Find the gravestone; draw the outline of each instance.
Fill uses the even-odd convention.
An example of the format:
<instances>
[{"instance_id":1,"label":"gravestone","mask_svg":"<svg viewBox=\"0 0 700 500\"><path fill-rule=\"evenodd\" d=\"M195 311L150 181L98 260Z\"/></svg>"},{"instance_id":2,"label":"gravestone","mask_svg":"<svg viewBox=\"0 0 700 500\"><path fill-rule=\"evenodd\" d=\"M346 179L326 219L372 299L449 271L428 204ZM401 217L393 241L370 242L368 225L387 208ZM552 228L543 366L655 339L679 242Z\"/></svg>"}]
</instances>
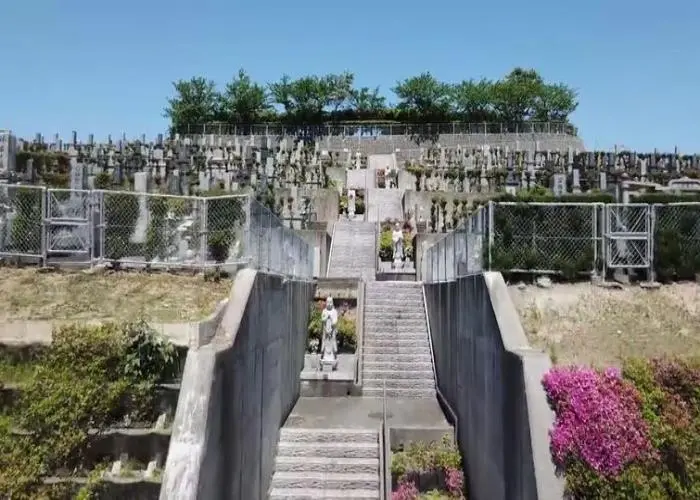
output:
<instances>
[{"instance_id":1,"label":"gravestone","mask_svg":"<svg viewBox=\"0 0 700 500\"><path fill-rule=\"evenodd\" d=\"M581 192L580 177L580 171L577 167L572 170L572 178L573 176L572 185L572 189L573 193L578 194L582 193Z\"/></svg>"},{"instance_id":2,"label":"gravestone","mask_svg":"<svg viewBox=\"0 0 700 500\"><path fill-rule=\"evenodd\" d=\"M556 173L552 177L552 186L551 188L555 197L560 197L566 194L566 178L565 174Z\"/></svg>"}]
</instances>

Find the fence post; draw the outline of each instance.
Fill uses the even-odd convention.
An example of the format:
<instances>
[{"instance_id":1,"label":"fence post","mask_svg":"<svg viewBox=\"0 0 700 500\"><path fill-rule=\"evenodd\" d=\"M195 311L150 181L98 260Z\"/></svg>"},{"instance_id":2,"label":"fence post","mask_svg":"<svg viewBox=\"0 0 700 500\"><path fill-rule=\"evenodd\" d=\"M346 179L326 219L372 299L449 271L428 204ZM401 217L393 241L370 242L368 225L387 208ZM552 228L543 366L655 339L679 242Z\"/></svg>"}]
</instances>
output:
<instances>
[{"instance_id":1,"label":"fence post","mask_svg":"<svg viewBox=\"0 0 700 500\"><path fill-rule=\"evenodd\" d=\"M209 249L208 240L209 235L208 232L208 202L207 198L200 198L196 200L200 205L200 235L199 239L200 247L199 254L200 252L200 264L203 270L205 268L208 260L208 247Z\"/></svg>"},{"instance_id":2,"label":"fence post","mask_svg":"<svg viewBox=\"0 0 700 500\"><path fill-rule=\"evenodd\" d=\"M104 194L104 190L98 191L99 201L99 228L98 232L100 243L100 262L105 262L105 239L106 233L105 228L106 222L105 213Z\"/></svg>"},{"instance_id":3,"label":"fence post","mask_svg":"<svg viewBox=\"0 0 700 500\"><path fill-rule=\"evenodd\" d=\"M488 256L487 270L491 271L492 259L492 249L494 242L494 235L495 231L494 224L494 216L495 204L493 201L489 201L488 204Z\"/></svg>"},{"instance_id":4,"label":"fence post","mask_svg":"<svg viewBox=\"0 0 700 500\"><path fill-rule=\"evenodd\" d=\"M50 201L48 197L50 196L48 189L42 186L41 191L41 208L42 212L41 231L41 254L42 266L46 266L48 263L48 249L50 236L48 233L49 230L48 225L48 221L50 217Z\"/></svg>"},{"instance_id":5,"label":"fence post","mask_svg":"<svg viewBox=\"0 0 700 500\"><path fill-rule=\"evenodd\" d=\"M655 247L654 245L655 241L656 212L657 204L647 204L649 221L648 228L648 260L649 264L648 275L648 279L650 283L654 283L656 281L654 261L655 261Z\"/></svg>"},{"instance_id":6,"label":"fence post","mask_svg":"<svg viewBox=\"0 0 700 500\"><path fill-rule=\"evenodd\" d=\"M592 205L592 232L593 252L592 273L591 277L595 279L598 275L598 231L597 216L599 205L597 202Z\"/></svg>"}]
</instances>

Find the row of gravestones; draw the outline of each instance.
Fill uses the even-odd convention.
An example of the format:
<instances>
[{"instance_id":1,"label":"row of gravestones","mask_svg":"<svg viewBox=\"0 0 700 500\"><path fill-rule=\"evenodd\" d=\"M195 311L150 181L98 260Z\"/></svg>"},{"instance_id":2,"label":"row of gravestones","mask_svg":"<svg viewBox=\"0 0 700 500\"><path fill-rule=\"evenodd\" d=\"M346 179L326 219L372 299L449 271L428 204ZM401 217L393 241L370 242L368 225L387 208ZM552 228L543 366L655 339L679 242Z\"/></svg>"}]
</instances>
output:
<instances>
[{"instance_id":1,"label":"row of gravestones","mask_svg":"<svg viewBox=\"0 0 700 500\"><path fill-rule=\"evenodd\" d=\"M234 169L248 163L262 164L268 156L273 155L276 163L334 166L342 166L348 168L364 168L368 165L366 155L348 150L340 152L322 151L318 140L307 146L303 140L295 141L282 140L274 151L266 146L258 147L254 139L243 139L236 137L224 144L221 136L203 136L196 140L187 138L168 141L160 140L152 144L123 142L102 144L89 143L85 144L74 143L64 144L58 140L50 145L42 142L29 143L28 147L62 151L82 162L112 167L119 165L123 168L136 167L137 169L168 165L172 170L173 164L182 171L190 169L213 168ZM481 148L437 147L421 149L419 158L410 162L432 168L490 169L495 168L553 168L570 166L614 170L631 170L644 172L650 170L681 171L700 168L700 155L690 155L624 152L577 152L570 148L565 151L511 151L506 148L485 146ZM19 150L24 147L21 140Z\"/></svg>"}]
</instances>

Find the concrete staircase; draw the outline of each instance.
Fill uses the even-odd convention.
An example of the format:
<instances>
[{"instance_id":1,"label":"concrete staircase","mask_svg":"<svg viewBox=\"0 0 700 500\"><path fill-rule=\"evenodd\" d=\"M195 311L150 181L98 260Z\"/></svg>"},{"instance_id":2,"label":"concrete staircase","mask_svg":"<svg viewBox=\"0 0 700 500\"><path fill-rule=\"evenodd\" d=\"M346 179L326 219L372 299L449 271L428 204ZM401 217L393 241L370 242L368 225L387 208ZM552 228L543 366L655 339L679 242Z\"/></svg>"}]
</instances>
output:
<instances>
[{"instance_id":1,"label":"concrete staircase","mask_svg":"<svg viewBox=\"0 0 700 500\"><path fill-rule=\"evenodd\" d=\"M368 189L366 193L366 200L367 220L372 222L383 221L387 219L397 219L403 221L404 217L402 203L404 191L397 189L384 189L376 188L374 189Z\"/></svg>"},{"instance_id":2,"label":"concrete staircase","mask_svg":"<svg viewBox=\"0 0 700 500\"><path fill-rule=\"evenodd\" d=\"M364 311L363 370L363 396L382 397L383 393L384 381L386 381L386 393L387 397L408 398L435 398L435 385L421 283L384 281L367 283L366 287Z\"/></svg>"},{"instance_id":3,"label":"concrete staircase","mask_svg":"<svg viewBox=\"0 0 700 500\"><path fill-rule=\"evenodd\" d=\"M332 249L329 261L327 277L362 277L367 281L374 281L376 272L376 224L367 222L347 221L337 221L334 226Z\"/></svg>"},{"instance_id":4,"label":"concrete staircase","mask_svg":"<svg viewBox=\"0 0 700 500\"><path fill-rule=\"evenodd\" d=\"M302 500L321 499L330 500L353 499L371 499L378 500L380 496L379 437L378 430L368 429L334 428L326 429L283 427L280 432L280 441L269 496L269 500Z\"/></svg>"}]
</instances>

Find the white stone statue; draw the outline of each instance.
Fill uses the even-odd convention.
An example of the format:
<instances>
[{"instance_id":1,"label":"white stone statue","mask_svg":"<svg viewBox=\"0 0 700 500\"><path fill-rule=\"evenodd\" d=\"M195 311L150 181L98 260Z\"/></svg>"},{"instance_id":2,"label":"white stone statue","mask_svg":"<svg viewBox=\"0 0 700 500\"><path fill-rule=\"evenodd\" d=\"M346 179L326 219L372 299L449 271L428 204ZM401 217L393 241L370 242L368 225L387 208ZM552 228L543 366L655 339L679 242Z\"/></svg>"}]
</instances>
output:
<instances>
[{"instance_id":1,"label":"white stone statue","mask_svg":"<svg viewBox=\"0 0 700 500\"><path fill-rule=\"evenodd\" d=\"M348 190L348 218L352 220L354 218L356 209L356 194L355 190Z\"/></svg>"},{"instance_id":2,"label":"white stone statue","mask_svg":"<svg viewBox=\"0 0 700 500\"><path fill-rule=\"evenodd\" d=\"M399 223L396 223L395 227L392 233L393 262L393 265L395 268L402 267L404 258L404 239L403 232Z\"/></svg>"},{"instance_id":3,"label":"white stone statue","mask_svg":"<svg viewBox=\"0 0 700 500\"><path fill-rule=\"evenodd\" d=\"M333 298L329 296L326 300L326 306L322 313L321 319L322 321L322 340L321 369L329 365L333 371L337 368L338 361L337 354L337 331L338 313L334 307Z\"/></svg>"}]
</instances>

